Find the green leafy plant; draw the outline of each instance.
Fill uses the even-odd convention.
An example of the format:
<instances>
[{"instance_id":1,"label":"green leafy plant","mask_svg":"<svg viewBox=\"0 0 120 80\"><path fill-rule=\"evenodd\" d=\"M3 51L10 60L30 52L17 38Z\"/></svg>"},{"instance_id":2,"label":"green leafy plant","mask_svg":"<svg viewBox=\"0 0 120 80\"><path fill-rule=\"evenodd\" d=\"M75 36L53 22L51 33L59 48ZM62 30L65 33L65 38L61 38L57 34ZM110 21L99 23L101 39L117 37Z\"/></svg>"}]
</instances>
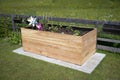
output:
<instances>
[{"instance_id":1,"label":"green leafy plant","mask_svg":"<svg viewBox=\"0 0 120 80\"><path fill-rule=\"evenodd\" d=\"M51 31L53 32L57 32L58 31L58 27L53 25L51 27Z\"/></svg>"},{"instance_id":2,"label":"green leafy plant","mask_svg":"<svg viewBox=\"0 0 120 80\"><path fill-rule=\"evenodd\" d=\"M66 29L68 32L71 31L73 32L72 26L67 26Z\"/></svg>"},{"instance_id":3,"label":"green leafy plant","mask_svg":"<svg viewBox=\"0 0 120 80\"><path fill-rule=\"evenodd\" d=\"M17 32L10 32L9 35L9 42L13 44L19 44L20 43L21 45L21 37L19 33Z\"/></svg>"},{"instance_id":4,"label":"green leafy plant","mask_svg":"<svg viewBox=\"0 0 120 80\"><path fill-rule=\"evenodd\" d=\"M113 46L114 47L120 48L120 44L118 43L114 43Z\"/></svg>"},{"instance_id":5,"label":"green leafy plant","mask_svg":"<svg viewBox=\"0 0 120 80\"><path fill-rule=\"evenodd\" d=\"M57 26L59 30L61 30L63 26L63 24L58 22L57 25L59 26Z\"/></svg>"},{"instance_id":6,"label":"green leafy plant","mask_svg":"<svg viewBox=\"0 0 120 80\"><path fill-rule=\"evenodd\" d=\"M3 38L9 36L7 35L8 31L6 28L2 27L0 27L0 38Z\"/></svg>"},{"instance_id":7,"label":"green leafy plant","mask_svg":"<svg viewBox=\"0 0 120 80\"><path fill-rule=\"evenodd\" d=\"M1 17L0 20L0 38L3 38L8 37L8 32L11 30L13 30L9 28L12 26L12 25L10 21L10 18Z\"/></svg>"},{"instance_id":8,"label":"green leafy plant","mask_svg":"<svg viewBox=\"0 0 120 80\"><path fill-rule=\"evenodd\" d=\"M43 24L43 29L47 31L49 30L48 22L49 22L48 18L45 16L43 16L44 19L39 22L42 24Z\"/></svg>"},{"instance_id":9,"label":"green leafy plant","mask_svg":"<svg viewBox=\"0 0 120 80\"><path fill-rule=\"evenodd\" d=\"M73 33L73 35L79 36L80 35L80 31L78 30L74 30Z\"/></svg>"}]
</instances>

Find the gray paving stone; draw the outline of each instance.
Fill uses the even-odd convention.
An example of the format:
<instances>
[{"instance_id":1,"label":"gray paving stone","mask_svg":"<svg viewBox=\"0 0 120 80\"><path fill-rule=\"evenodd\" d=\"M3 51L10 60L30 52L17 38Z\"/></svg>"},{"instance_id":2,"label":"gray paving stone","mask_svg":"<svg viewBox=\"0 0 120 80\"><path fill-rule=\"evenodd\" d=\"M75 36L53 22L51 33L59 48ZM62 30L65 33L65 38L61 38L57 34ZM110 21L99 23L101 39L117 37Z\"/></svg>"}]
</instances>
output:
<instances>
[{"instance_id":1,"label":"gray paving stone","mask_svg":"<svg viewBox=\"0 0 120 80\"><path fill-rule=\"evenodd\" d=\"M93 71L102 60L105 56L105 54L101 53L97 53L97 52L92 56L82 65L81 66L79 65L74 64L59 60L44 56L29 52L25 52L22 47L14 50L13 49L13 53L14 51L15 53L27 56L37 59L52 63L62 66L70 68L76 70L84 72L89 74L93 72Z\"/></svg>"}]
</instances>

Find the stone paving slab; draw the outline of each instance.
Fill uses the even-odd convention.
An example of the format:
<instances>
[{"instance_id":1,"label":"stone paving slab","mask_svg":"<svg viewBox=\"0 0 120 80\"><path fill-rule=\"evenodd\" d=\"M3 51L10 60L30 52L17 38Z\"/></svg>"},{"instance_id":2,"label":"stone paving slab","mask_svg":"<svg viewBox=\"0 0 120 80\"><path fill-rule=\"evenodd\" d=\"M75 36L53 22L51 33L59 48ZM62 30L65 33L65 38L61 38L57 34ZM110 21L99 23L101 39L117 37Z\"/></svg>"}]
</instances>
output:
<instances>
[{"instance_id":1,"label":"stone paving slab","mask_svg":"<svg viewBox=\"0 0 120 80\"><path fill-rule=\"evenodd\" d=\"M70 68L76 70L84 72L89 74L93 72L94 68L95 69L105 56L105 54L101 53L97 53L97 52L87 60L84 64L80 66L81 65L75 65L77 64L70 63L63 61L59 60L44 56L29 52L25 52L22 47L14 50L13 49L13 53L14 51L15 53L27 56L37 59L52 63L62 66Z\"/></svg>"}]
</instances>

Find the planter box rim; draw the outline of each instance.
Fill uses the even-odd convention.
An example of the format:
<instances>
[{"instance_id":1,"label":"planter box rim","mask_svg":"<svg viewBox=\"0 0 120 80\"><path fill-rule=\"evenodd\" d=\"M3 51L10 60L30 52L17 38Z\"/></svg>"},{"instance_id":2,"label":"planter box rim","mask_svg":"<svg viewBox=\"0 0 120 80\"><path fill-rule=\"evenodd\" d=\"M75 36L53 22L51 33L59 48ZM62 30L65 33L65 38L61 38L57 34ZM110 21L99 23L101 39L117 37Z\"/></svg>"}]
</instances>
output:
<instances>
[{"instance_id":1,"label":"planter box rim","mask_svg":"<svg viewBox=\"0 0 120 80\"><path fill-rule=\"evenodd\" d=\"M86 33L78 36L70 34L68 34L64 33L64 34L56 32L46 31L39 30L35 29L29 29L29 27L23 27L20 29L27 29L36 31L40 32L38 31L42 32L51 33L64 35L73 36L79 37L83 36L87 34L91 31L95 29L97 28L78 28L81 29L86 29L87 31ZM88 30L89 30L90 31L88 31Z\"/></svg>"}]
</instances>

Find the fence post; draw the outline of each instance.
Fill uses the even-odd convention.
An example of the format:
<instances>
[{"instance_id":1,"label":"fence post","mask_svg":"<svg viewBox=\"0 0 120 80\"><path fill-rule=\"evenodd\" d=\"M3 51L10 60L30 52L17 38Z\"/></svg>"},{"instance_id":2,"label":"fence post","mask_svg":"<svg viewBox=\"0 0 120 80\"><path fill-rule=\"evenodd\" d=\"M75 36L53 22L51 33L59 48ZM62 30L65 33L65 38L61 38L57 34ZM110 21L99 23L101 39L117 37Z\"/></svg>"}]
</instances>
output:
<instances>
[{"instance_id":1,"label":"fence post","mask_svg":"<svg viewBox=\"0 0 120 80\"><path fill-rule=\"evenodd\" d=\"M98 21L96 21L95 24L95 28L99 27L98 26Z\"/></svg>"},{"instance_id":2,"label":"fence post","mask_svg":"<svg viewBox=\"0 0 120 80\"><path fill-rule=\"evenodd\" d=\"M12 27L13 31L15 31L15 27L14 18L15 15L12 14L11 17L12 23Z\"/></svg>"}]
</instances>

